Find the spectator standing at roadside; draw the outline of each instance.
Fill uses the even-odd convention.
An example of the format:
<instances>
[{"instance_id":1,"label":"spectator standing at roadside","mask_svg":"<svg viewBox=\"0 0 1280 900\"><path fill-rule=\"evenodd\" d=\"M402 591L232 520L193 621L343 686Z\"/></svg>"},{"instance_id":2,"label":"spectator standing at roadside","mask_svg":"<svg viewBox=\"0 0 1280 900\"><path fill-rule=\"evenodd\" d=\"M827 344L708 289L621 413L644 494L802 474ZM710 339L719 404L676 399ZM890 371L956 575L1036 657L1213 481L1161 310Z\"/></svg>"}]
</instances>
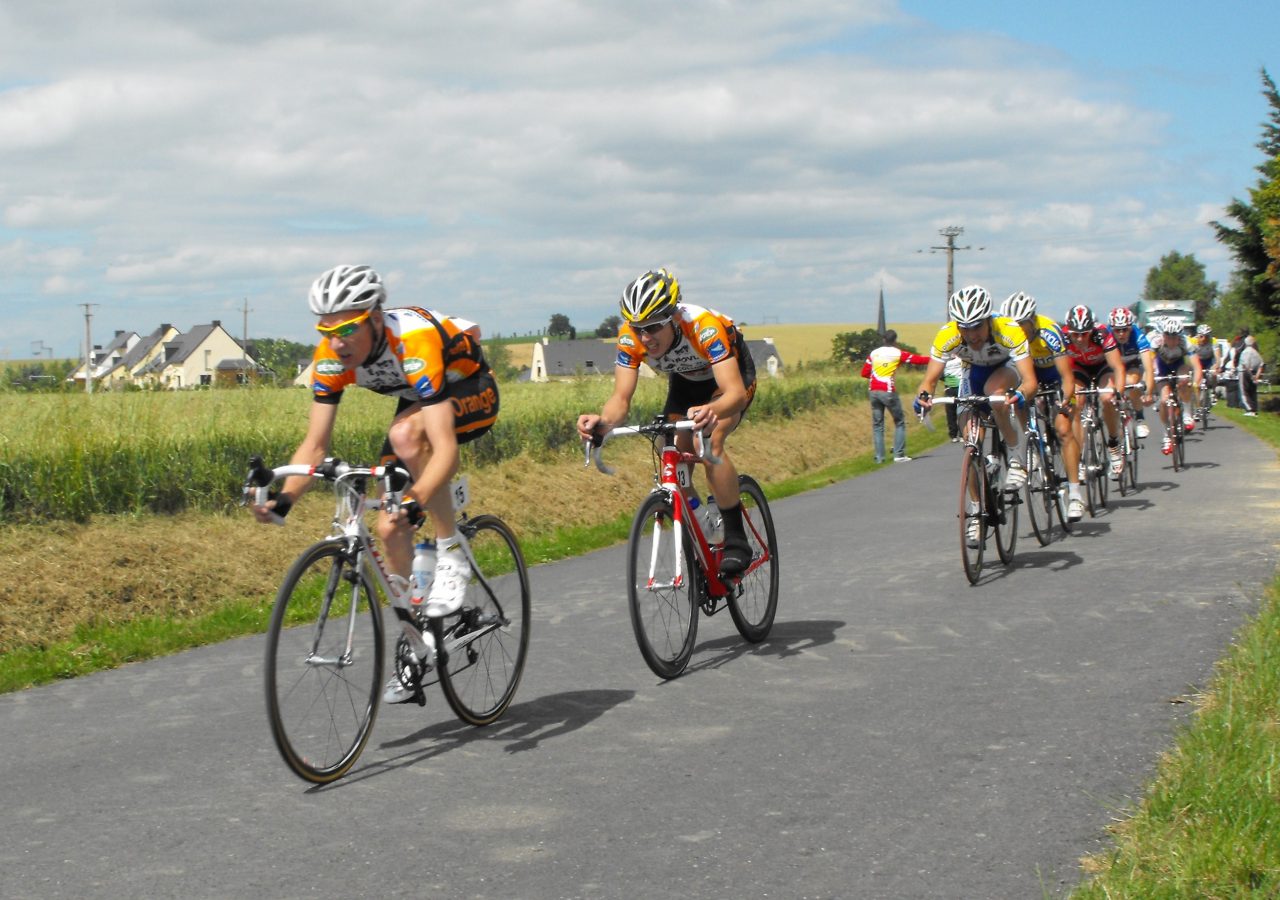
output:
<instances>
[{"instance_id":1,"label":"spectator standing at roadside","mask_svg":"<svg viewBox=\"0 0 1280 900\"><path fill-rule=\"evenodd\" d=\"M901 364L928 365L929 357L911 353L896 346L897 332L891 329L883 334L885 344L870 353L861 370L862 376L870 379L870 393L875 461L878 465L885 460L884 417L886 409L891 415L895 425L893 449L895 462L905 462L911 459L906 453L906 430L903 410L900 399L896 391L895 374Z\"/></svg>"},{"instance_id":2,"label":"spectator standing at roadside","mask_svg":"<svg viewBox=\"0 0 1280 900\"><path fill-rule=\"evenodd\" d=\"M963 361L957 357L952 357L945 362L943 373L943 382L945 390L945 396L954 398L958 396L961 378L963 377L964 367ZM949 438L952 443L958 443L960 439L957 412L954 404L947 404L945 408Z\"/></svg>"},{"instance_id":3,"label":"spectator standing at roadside","mask_svg":"<svg viewBox=\"0 0 1280 900\"><path fill-rule=\"evenodd\" d=\"M1240 397L1245 416L1253 417L1257 415L1257 381L1261 377L1265 361L1257 349L1257 339L1251 335L1244 338L1244 347L1238 358L1237 369L1240 381Z\"/></svg>"}]
</instances>

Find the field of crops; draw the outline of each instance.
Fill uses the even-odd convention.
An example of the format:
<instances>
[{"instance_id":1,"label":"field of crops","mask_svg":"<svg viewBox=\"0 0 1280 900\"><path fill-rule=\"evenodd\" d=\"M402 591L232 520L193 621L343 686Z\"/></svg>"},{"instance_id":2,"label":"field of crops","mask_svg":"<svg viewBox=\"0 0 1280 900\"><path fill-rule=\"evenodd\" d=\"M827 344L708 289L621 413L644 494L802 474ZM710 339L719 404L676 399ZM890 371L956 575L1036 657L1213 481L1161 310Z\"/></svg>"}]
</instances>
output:
<instances>
[{"instance_id":1,"label":"field of crops","mask_svg":"<svg viewBox=\"0 0 1280 900\"><path fill-rule=\"evenodd\" d=\"M188 509L221 511L236 502L249 455L260 454L270 463L286 461L304 432L311 394L301 389L251 388L170 393L0 394L0 415L5 424L0 440L0 522L64 519L83 521L96 514L170 513ZM586 379L576 382L502 385L500 420L490 434L463 449L463 467L492 465L525 455L541 459L578 443L573 421L580 412L598 410L612 386L609 379ZM764 421L865 395L866 381L843 373L768 380L762 383L751 411L752 420ZM357 461L372 461L381 445L395 402L367 391L349 391L344 398L333 448L335 455ZM656 414L666 393L662 379L642 379L631 418L635 422Z\"/></svg>"}]
</instances>

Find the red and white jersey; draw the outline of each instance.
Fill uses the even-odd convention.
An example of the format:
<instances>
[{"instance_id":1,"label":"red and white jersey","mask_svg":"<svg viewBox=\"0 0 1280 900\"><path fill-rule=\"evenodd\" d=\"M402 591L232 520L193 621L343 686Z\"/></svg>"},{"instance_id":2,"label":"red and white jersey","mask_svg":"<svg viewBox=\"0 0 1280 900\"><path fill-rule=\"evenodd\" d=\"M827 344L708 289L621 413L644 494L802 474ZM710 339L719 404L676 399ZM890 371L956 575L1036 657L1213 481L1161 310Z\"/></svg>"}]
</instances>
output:
<instances>
[{"instance_id":1,"label":"red and white jersey","mask_svg":"<svg viewBox=\"0 0 1280 900\"><path fill-rule=\"evenodd\" d=\"M886 345L873 350L864 363L861 375L870 379L869 391L894 392L896 388L894 376L898 368L904 363L923 366L929 362L929 357L911 353L896 347Z\"/></svg>"}]
</instances>

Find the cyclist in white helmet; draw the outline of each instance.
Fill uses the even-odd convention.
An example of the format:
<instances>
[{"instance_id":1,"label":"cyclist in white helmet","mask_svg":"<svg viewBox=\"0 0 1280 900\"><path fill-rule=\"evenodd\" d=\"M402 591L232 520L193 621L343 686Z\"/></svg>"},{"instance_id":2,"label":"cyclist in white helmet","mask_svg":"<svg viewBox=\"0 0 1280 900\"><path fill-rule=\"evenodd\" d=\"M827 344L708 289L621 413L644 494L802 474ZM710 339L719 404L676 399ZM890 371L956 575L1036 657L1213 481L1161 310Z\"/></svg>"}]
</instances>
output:
<instances>
[{"instance_id":1,"label":"cyclist in white helmet","mask_svg":"<svg viewBox=\"0 0 1280 900\"><path fill-rule=\"evenodd\" d=\"M954 292L948 302L949 321L938 331L930 350L930 359L914 407L918 413L932 406L932 394L943 373L947 360L957 356L966 365L958 396L1004 394L1010 398L1010 411L994 410L994 418L1008 450L1009 460L1004 485L1007 490L1018 490L1026 483L1026 472L1018 452L1019 430L1011 409L1024 405L1037 389L1037 378L1026 338L1016 321L994 315L990 293L982 286L972 285ZM979 520L973 519L968 537L969 544L976 547L980 540Z\"/></svg>"},{"instance_id":2,"label":"cyclist in white helmet","mask_svg":"<svg viewBox=\"0 0 1280 900\"><path fill-rule=\"evenodd\" d=\"M483 356L477 324L422 307L384 308L386 289L376 272L367 266L342 265L323 273L312 285L308 299L320 337L313 359L313 398L306 435L290 459L293 464L318 465L328 455L339 403L347 386L357 385L395 398L399 401L382 448L384 464L398 459L412 476L399 508L381 510L376 529L393 576L409 578L415 531L429 517L438 543L437 565L431 591L417 617L455 614L462 603L472 570L457 532L449 487L459 465L459 446L489 432L499 412L497 383ZM272 514L282 517L314 482L309 477L290 477L264 505L252 508L259 521L270 522ZM414 697L393 673L384 693L385 702L404 702Z\"/></svg>"}]
</instances>

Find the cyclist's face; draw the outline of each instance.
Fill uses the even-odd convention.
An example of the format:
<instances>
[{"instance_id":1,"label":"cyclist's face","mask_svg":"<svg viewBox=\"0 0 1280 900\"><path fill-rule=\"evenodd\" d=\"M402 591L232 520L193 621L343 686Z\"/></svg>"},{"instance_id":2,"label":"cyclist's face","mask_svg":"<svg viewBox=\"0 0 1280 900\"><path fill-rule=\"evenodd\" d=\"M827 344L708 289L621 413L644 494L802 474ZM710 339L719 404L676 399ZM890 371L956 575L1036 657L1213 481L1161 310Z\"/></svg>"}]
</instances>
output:
<instances>
[{"instance_id":1,"label":"cyclist's face","mask_svg":"<svg viewBox=\"0 0 1280 900\"><path fill-rule=\"evenodd\" d=\"M958 329L963 340L971 347L976 349L982 346L989 337L989 319L984 319L973 325L958 325Z\"/></svg>"},{"instance_id":2,"label":"cyclist's face","mask_svg":"<svg viewBox=\"0 0 1280 900\"><path fill-rule=\"evenodd\" d=\"M657 322L633 326L634 331L648 354L652 356L660 356L669 350L673 343L675 333L671 317Z\"/></svg>"},{"instance_id":3,"label":"cyclist's face","mask_svg":"<svg viewBox=\"0 0 1280 900\"><path fill-rule=\"evenodd\" d=\"M1093 331L1068 331L1069 337L1076 346L1082 346L1088 343Z\"/></svg>"},{"instance_id":4,"label":"cyclist's face","mask_svg":"<svg viewBox=\"0 0 1280 900\"><path fill-rule=\"evenodd\" d=\"M345 329L325 334L324 338L338 358L345 370L350 371L365 361L372 351L376 334L375 327L381 324L381 311L375 311L361 322L348 334L341 334ZM325 315L319 318L319 325L323 328L331 328L353 320L350 312Z\"/></svg>"}]
</instances>

